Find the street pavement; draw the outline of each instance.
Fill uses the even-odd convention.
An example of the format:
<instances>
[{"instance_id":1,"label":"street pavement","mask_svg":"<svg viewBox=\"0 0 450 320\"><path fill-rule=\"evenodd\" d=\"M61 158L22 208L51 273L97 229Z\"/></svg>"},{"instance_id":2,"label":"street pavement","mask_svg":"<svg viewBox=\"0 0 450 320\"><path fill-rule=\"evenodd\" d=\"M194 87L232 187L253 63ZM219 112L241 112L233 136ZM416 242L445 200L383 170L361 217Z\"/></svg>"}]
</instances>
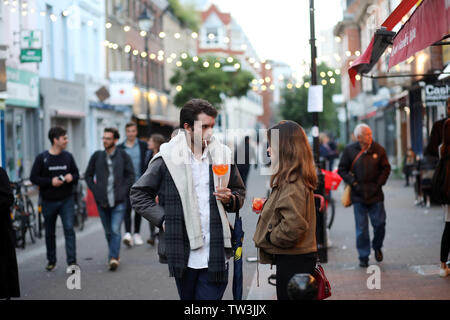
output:
<instances>
[{"instance_id":1,"label":"street pavement","mask_svg":"<svg viewBox=\"0 0 450 320\"><path fill-rule=\"evenodd\" d=\"M443 279L438 276L440 242L444 224L442 210L436 206L429 209L414 206L414 193L411 187L405 188L402 181L391 178L384 189L386 198L387 226L385 245L383 249L385 260L381 263L376 263L372 255L370 264L380 266L381 276L381 289L368 289L367 280L371 275L358 266L355 238L353 208L343 208L339 201L343 186L334 193L337 209L335 221L329 233L331 245L328 249L328 262L323 267L332 287L332 299L342 300L377 299L450 299L450 278ZM78 263L81 269L81 290L68 290L66 282L70 275L66 273L64 241L61 223L58 220L57 233L57 269L52 272L45 272L46 259L44 239L40 239L34 244L28 244L25 250L17 249L21 294L21 299L51 300L55 299L70 300L86 299L91 300L105 299L168 300L178 300L178 295L174 280L168 276L167 266L158 262L157 249L145 243L143 246L128 248L122 245L121 254L121 265L117 271L109 272L107 266L107 245L99 218L89 217L85 229L77 233L77 247ZM259 265L259 287L257 283L257 262L247 262L248 257L256 257L256 250L252 240L258 216L250 208L253 196L266 196L269 177L259 175L259 171L252 168L248 181L246 202L241 212L245 234L243 247L244 299L255 300L276 300L275 288L267 283L268 276L276 271L274 266L271 270L269 265ZM232 300L232 267L229 284L224 296L224 300ZM140 232L145 242L149 234L147 221L143 220ZM230 214L230 222L234 224L234 214Z\"/></svg>"}]
</instances>

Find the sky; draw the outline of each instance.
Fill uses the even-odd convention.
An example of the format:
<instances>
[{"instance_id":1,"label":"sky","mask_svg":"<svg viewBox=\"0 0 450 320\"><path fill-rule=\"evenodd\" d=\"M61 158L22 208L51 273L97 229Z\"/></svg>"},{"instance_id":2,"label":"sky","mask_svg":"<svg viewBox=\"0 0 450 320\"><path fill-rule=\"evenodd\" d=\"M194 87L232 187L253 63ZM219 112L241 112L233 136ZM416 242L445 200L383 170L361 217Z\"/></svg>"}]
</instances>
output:
<instances>
[{"instance_id":1,"label":"sky","mask_svg":"<svg viewBox=\"0 0 450 320\"><path fill-rule=\"evenodd\" d=\"M301 72L301 65L303 60L310 64L310 48L309 44L310 34L309 5L309 0L208 0L217 5L221 11L230 13L246 34L256 51L260 59L274 60L287 63L296 71ZM341 0L315 0L315 10L316 38L319 38L320 30L332 29L342 18Z\"/></svg>"}]
</instances>

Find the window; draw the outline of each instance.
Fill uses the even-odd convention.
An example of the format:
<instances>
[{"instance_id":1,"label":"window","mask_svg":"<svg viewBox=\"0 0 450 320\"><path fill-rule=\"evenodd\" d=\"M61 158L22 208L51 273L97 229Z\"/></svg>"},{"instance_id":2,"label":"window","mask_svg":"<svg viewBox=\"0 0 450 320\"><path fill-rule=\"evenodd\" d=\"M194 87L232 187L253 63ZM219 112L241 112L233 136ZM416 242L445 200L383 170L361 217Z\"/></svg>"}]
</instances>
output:
<instances>
[{"instance_id":1,"label":"window","mask_svg":"<svg viewBox=\"0 0 450 320\"><path fill-rule=\"evenodd\" d=\"M214 27L214 28L209 27L211 28L206 28L206 34L205 32L206 41L205 41L207 45L217 44L219 43L219 39L218 28Z\"/></svg>"},{"instance_id":2,"label":"window","mask_svg":"<svg viewBox=\"0 0 450 320\"><path fill-rule=\"evenodd\" d=\"M128 0L128 17L134 20L134 8L135 0Z\"/></svg>"},{"instance_id":3,"label":"window","mask_svg":"<svg viewBox=\"0 0 450 320\"><path fill-rule=\"evenodd\" d=\"M63 41L62 52L63 62L63 66L62 70L64 70L64 73L63 78L66 80L70 80L70 68L69 63L70 65L69 52L68 29L67 22L67 18L66 16L62 16L62 27Z\"/></svg>"},{"instance_id":4,"label":"window","mask_svg":"<svg viewBox=\"0 0 450 320\"><path fill-rule=\"evenodd\" d=\"M54 70L54 45L53 47L54 41L54 32L53 28L54 24L50 18L53 13L53 7L49 5L46 5L46 16L44 17L45 21L45 34L44 39L45 37L46 54L43 56L48 58L46 59L47 65L47 71L49 77L55 77Z\"/></svg>"}]
</instances>

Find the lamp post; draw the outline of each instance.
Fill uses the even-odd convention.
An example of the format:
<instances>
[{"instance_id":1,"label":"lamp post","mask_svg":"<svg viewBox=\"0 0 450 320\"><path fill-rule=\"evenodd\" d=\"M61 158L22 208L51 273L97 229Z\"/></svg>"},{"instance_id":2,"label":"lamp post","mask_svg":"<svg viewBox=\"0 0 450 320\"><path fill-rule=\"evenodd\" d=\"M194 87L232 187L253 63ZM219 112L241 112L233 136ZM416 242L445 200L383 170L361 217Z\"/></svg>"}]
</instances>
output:
<instances>
[{"instance_id":1,"label":"lamp post","mask_svg":"<svg viewBox=\"0 0 450 320\"><path fill-rule=\"evenodd\" d=\"M150 9L146 5L144 9L140 15L138 19L139 28L145 32L145 52L148 53L148 46L149 34L153 26L154 22L154 17ZM148 135L150 138L151 130L151 124L150 103L148 97L149 89L150 91L149 78L149 64L147 60L146 65L146 84L147 96L146 100L147 108L146 112L147 118L148 131Z\"/></svg>"},{"instance_id":2,"label":"lamp post","mask_svg":"<svg viewBox=\"0 0 450 320\"><path fill-rule=\"evenodd\" d=\"M319 112L312 112L313 132L313 152L318 174L319 184L315 193L324 196L325 192L324 187L324 176L321 171L320 157L319 152ZM317 211L316 218L316 234L318 249L318 254L319 258L322 263L327 263L328 258L327 255L327 245L326 222L326 212L321 213ZM310 0L310 32L311 40L310 38L311 54L311 82L312 86L316 86L318 84L317 75L317 64L316 60L317 56L317 52L315 34L315 22L314 15L315 9L314 4L314 0Z\"/></svg>"}]
</instances>

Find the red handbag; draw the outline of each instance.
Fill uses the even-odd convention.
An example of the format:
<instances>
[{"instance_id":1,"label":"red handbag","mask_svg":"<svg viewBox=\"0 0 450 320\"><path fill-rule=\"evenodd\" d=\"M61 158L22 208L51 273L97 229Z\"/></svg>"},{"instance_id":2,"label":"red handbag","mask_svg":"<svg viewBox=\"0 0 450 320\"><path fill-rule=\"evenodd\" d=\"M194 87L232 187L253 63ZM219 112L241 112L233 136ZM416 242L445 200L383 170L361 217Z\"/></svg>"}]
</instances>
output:
<instances>
[{"instance_id":1,"label":"red handbag","mask_svg":"<svg viewBox=\"0 0 450 320\"><path fill-rule=\"evenodd\" d=\"M313 275L316 281L318 290L317 296L317 300L323 300L331 296L331 287L329 282L321 265L317 264L315 268L314 273Z\"/></svg>"}]
</instances>

